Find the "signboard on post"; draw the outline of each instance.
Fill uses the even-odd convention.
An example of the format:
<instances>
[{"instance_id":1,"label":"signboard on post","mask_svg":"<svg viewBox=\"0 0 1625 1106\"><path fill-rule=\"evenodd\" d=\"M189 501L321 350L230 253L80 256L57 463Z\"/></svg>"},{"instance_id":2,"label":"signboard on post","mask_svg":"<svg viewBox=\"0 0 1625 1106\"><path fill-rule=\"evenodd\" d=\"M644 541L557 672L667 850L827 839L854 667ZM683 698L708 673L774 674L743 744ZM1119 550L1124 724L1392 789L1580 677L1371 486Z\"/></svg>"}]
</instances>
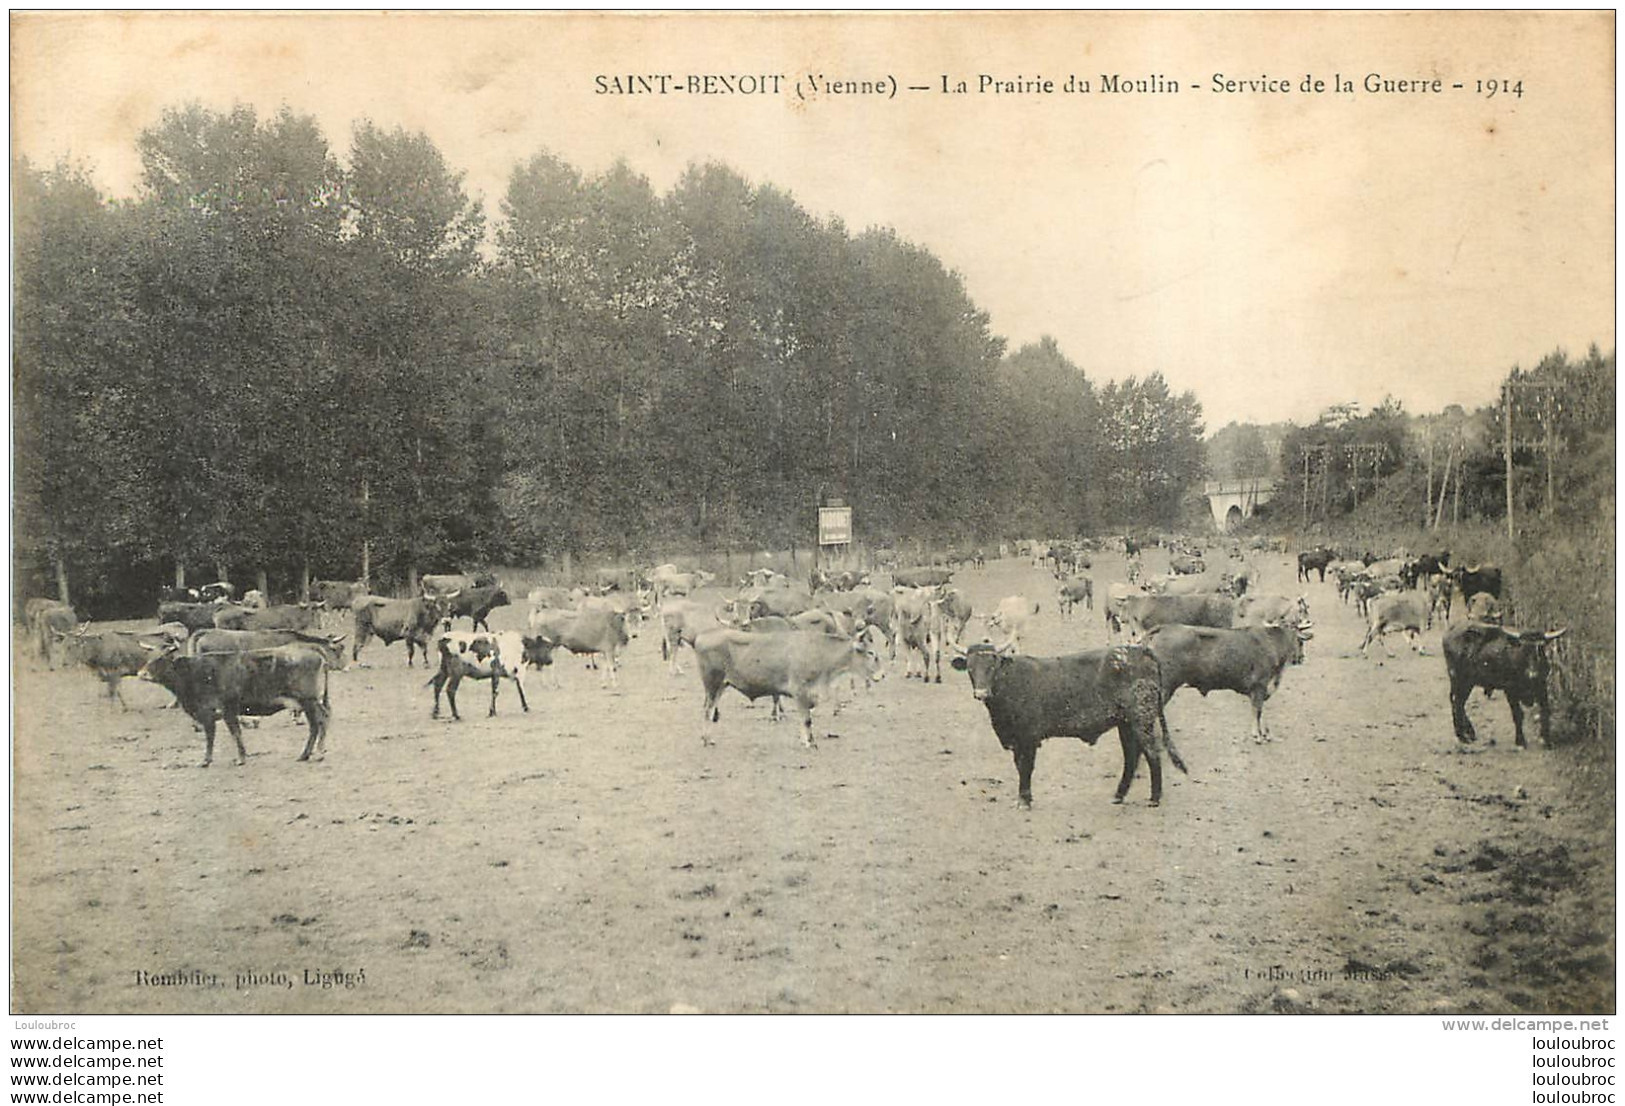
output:
<instances>
[{"instance_id":1,"label":"signboard on post","mask_svg":"<svg viewBox=\"0 0 1625 1106\"><path fill-rule=\"evenodd\" d=\"M850 544L852 538L852 509L848 507L819 507L818 540L819 546L842 545Z\"/></svg>"}]
</instances>

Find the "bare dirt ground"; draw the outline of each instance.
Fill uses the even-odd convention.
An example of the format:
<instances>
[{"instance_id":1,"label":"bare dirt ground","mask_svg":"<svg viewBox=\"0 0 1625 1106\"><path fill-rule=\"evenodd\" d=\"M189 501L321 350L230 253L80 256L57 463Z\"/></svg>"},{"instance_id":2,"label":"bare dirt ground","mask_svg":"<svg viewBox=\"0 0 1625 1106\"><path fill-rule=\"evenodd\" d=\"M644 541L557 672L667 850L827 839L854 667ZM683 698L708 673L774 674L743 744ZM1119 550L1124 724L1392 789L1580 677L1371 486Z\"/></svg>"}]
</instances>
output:
<instances>
[{"instance_id":1,"label":"bare dirt ground","mask_svg":"<svg viewBox=\"0 0 1625 1106\"><path fill-rule=\"evenodd\" d=\"M929 687L891 675L840 712L815 711L816 751L799 747L798 728L726 691L714 747L702 747L701 690L688 653L683 677L669 678L650 629L635 640L615 691L569 657L557 691L532 674L528 715L509 686L491 720L484 685L464 684L464 722L431 721L427 671L405 668L402 646L369 645L361 667L332 675L334 722L324 763L296 763L305 730L279 715L246 732L249 764L201 769L202 739L156 688L127 680L128 713L107 702L92 677L14 663L13 1010L20 1013L881 1011L1256 1012L1613 1011L1615 822L1577 797L1575 749L1515 751L1505 702L1476 694L1469 707L1484 743L1461 752L1452 736L1439 628L1424 637L1425 654L1358 655L1362 627L1329 583L1307 586L1317 635L1264 712L1275 740L1254 745L1244 697L1179 691L1167 715L1192 774L1171 772L1163 806L1151 809L1143 771L1123 807L1109 801L1121 765L1117 741L1050 740L1039 755L1032 812L1017 808L1015 771L959 672ZM1047 573L1009 559L957 577L979 611L1018 591L1044 604L1024 648L1046 656L1106 644L1100 610L1061 622ZM1263 592L1300 593L1288 561L1259 561ZM142 986L136 973L213 975L216 985ZM1120 557L1096 561L1096 592L1123 575ZM320 986L322 972L365 972L352 988ZM494 617L498 629L523 626L523 600Z\"/></svg>"}]
</instances>

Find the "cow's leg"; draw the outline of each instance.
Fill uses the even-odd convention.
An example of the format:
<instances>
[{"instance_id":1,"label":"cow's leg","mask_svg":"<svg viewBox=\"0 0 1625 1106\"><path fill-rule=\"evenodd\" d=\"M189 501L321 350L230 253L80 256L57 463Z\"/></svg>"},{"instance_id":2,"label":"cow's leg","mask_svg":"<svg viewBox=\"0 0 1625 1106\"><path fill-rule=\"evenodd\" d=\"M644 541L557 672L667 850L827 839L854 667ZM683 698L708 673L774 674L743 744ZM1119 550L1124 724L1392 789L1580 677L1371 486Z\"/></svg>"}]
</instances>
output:
<instances>
[{"instance_id":1,"label":"cow's leg","mask_svg":"<svg viewBox=\"0 0 1625 1106\"><path fill-rule=\"evenodd\" d=\"M806 694L796 696L796 701L802 717L802 743L804 748L812 749L817 747L813 736L811 712L813 703L810 696Z\"/></svg>"},{"instance_id":2,"label":"cow's leg","mask_svg":"<svg viewBox=\"0 0 1625 1106\"><path fill-rule=\"evenodd\" d=\"M236 765L241 766L246 763L246 750L242 738L240 719L236 714L226 713L225 720L227 727L236 743L237 749Z\"/></svg>"},{"instance_id":3,"label":"cow's leg","mask_svg":"<svg viewBox=\"0 0 1625 1106\"><path fill-rule=\"evenodd\" d=\"M1540 727L1543 746L1551 746L1550 735L1549 716L1550 712L1549 697L1546 689L1543 684L1539 692L1537 701L1540 711Z\"/></svg>"},{"instance_id":4,"label":"cow's leg","mask_svg":"<svg viewBox=\"0 0 1625 1106\"><path fill-rule=\"evenodd\" d=\"M1453 725L1456 738L1462 744L1471 743L1476 740L1476 732L1465 710L1465 705L1473 688L1472 684L1451 680L1450 697Z\"/></svg>"},{"instance_id":5,"label":"cow's leg","mask_svg":"<svg viewBox=\"0 0 1625 1106\"><path fill-rule=\"evenodd\" d=\"M1032 777L1036 759L1037 741L1029 741L1018 745L1012 752L1018 774L1018 803L1022 808L1030 809L1032 805L1032 793L1031 789Z\"/></svg>"},{"instance_id":6,"label":"cow's leg","mask_svg":"<svg viewBox=\"0 0 1625 1106\"><path fill-rule=\"evenodd\" d=\"M200 767L208 768L212 763L213 750L216 728L216 719L211 715L205 717L201 723L205 738L205 758Z\"/></svg>"},{"instance_id":7,"label":"cow's leg","mask_svg":"<svg viewBox=\"0 0 1625 1106\"><path fill-rule=\"evenodd\" d=\"M1515 690L1509 690L1506 695L1506 700L1509 706L1515 728L1515 741L1518 748L1527 748L1523 725L1523 708Z\"/></svg>"},{"instance_id":8,"label":"cow's leg","mask_svg":"<svg viewBox=\"0 0 1625 1106\"><path fill-rule=\"evenodd\" d=\"M1123 803L1132 783L1137 768L1141 750L1139 743L1131 727L1125 723L1119 725L1117 729L1123 756L1123 767L1121 777L1113 799L1114 804Z\"/></svg>"},{"instance_id":9,"label":"cow's leg","mask_svg":"<svg viewBox=\"0 0 1625 1106\"><path fill-rule=\"evenodd\" d=\"M1268 740L1268 731L1262 720L1262 711L1268 695L1261 689L1256 689L1249 694L1255 716L1254 742L1262 742Z\"/></svg>"},{"instance_id":10,"label":"cow's leg","mask_svg":"<svg viewBox=\"0 0 1625 1106\"><path fill-rule=\"evenodd\" d=\"M456 693L464 676L459 663L459 667L452 670L449 677L446 693L452 716L454 721L461 721L456 702Z\"/></svg>"},{"instance_id":11,"label":"cow's leg","mask_svg":"<svg viewBox=\"0 0 1625 1106\"><path fill-rule=\"evenodd\" d=\"M438 718L440 714L440 706L442 690L446 683L448 678L446 671L443 667L430 681L434 695L434 704L430 718Z\"/></svg>"},{"instance_id":12,"label":"cow's leg","mask_svg":"<svg viewBox=\"0 0 1625 1106\"><path fill-rule=\"evenodd\" d=\"M308 761L319 740L324 736L324 719L326 712L317 699L300 700L309 728L309 733L306 744L301 754L297 759L301 761Z\"/></svg>"},{"instance_id":13,"label":"cow's leg","mask_svg":"<svg viewBox=\"0 0 1625 1106\"><path fill-rule=\"evenodd\" d=\"M523 711L528 713L528 704L525 693L522 676L518 669L510 675L515 685Z\"/></svg>"},{"instance_id":14,"label":"cow's leg","mask_svg":"<svg viewBox=\"0 0 1625 1106\"><path fill-rule=\"evenodd\" d=\"M499 687L503 674L499 665L493 663L491 667L490 683L491 687L491 699L488 717L495 717L497 713L497 703Z\"/></svg>"}]
</instances>

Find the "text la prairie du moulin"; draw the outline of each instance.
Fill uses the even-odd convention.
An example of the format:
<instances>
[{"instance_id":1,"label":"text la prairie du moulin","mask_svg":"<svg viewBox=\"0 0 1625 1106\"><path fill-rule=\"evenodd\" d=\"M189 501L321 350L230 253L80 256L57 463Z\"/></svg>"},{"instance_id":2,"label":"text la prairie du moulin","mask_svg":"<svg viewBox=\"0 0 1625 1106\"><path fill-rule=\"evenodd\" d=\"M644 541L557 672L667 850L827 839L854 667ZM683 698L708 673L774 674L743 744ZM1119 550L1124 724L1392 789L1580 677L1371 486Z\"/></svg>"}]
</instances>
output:
<instances>
[{"instance_id":1,"label":"text la prairie du moulin","mask_svg":"<svg viewBox=\"0 0 1625 1106\"><path fill-rule=\"evenodd\" d=\"M1371 70L1359 74L1237 75L1220 71L1192 81L1161 73L1140 74L1102 73L1095 76L1072 74L1057 79L1039 75L939 74L924 80L899 79L895 74L840 75L815 72L792 75L781 73L599 73L592 78L595 95L711 97L795 97L802 100L942 95L1005 98L1090 95L1121 96L1166 96L1192 93L1228 96L1268 96L1319 95L1423 98L1466 94L1487 98L1502 94L1522 99L1524 88L1521 76L1479 75L1458 78L1429 74L1397 74Z\"/></svg>"}]
</instances>

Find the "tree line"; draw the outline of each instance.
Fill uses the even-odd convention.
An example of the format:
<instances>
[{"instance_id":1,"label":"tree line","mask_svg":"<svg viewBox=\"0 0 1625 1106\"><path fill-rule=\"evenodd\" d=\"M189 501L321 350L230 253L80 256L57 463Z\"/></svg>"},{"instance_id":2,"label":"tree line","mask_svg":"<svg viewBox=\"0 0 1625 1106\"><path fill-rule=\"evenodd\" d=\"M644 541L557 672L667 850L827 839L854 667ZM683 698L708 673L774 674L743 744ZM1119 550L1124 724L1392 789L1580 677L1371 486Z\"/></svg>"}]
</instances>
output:
<instances>
[{"instance_id":1,"label":"tree line","mask_svg":"<svg viewBox=\"0 0 1625 1106\"><path fill-rule=\"evenodd\" d=\"M1201 406L1155 374L1097 386L1049 338L1009 353L955 271L885 227L852 232L838 218L818 219L775 183L753 183L723 164L696 164L664 195L624 162L591 177L544 150L513 169L495 221L467 193L463 176L424 135L360 122L342 161L313 119L287 110L264 120L247 106L217 113L194 105L169 110L137 140L143 173L134 199L109 200L82 167L14 166L14 551L23 588L72 588L111 610L175 573L264 579L289 596L310 576L367 576L380 589L410 586L419 571L559 557L806 546L819 502L844 499L866 541L992 542L1006 536L1173 525L1204 470Z\"/></svg>"}]
</instances>

